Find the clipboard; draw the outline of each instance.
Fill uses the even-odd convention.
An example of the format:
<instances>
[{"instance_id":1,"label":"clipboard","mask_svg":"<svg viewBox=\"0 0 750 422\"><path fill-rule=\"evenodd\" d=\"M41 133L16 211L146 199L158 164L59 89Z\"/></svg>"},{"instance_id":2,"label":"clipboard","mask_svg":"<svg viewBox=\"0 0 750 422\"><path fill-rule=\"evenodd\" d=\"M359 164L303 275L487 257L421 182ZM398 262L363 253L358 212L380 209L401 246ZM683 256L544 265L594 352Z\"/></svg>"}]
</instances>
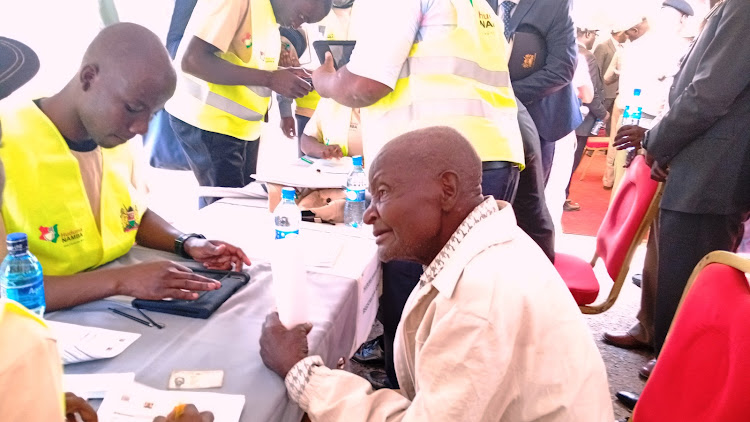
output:
<instances>
[{"instance_id":1,"label":"clipboard","mask_svg":"<svg viewBox=\"0 0 750 422\"><path fill-rule=\"evenodd\" d=\"M355 41L349 40L347 41L317 41L313 42L313 46L316 52L321 64L325 62L325 56L327 52L331 52L334 60L334 66L337 71L339 69L348 63L355 46Z\"/></svg>"}]
</instances>

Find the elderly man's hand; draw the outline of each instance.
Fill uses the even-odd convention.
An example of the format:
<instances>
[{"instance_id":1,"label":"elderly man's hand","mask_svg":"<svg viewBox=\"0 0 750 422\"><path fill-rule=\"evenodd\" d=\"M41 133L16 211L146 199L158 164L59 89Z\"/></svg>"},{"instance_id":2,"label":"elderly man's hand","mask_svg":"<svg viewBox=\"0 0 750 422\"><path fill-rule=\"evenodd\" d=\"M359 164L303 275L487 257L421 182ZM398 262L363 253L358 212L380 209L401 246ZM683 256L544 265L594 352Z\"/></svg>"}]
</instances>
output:
<instances>
[{"instance_id":1,"label":"elderly man's hand","mask_svg":"<svg viewBox=\"0 0 750 422\"><path fill-rule=\"evenodd\" d=\"M656 161L652 159L651 170L651 178L658 182L665 182L669 174L669 170L668 166L662 166Z\"/></svg>"},{"instance_id":2,"label":"elderly man's hand","mask_svg":"<svg viewBox=\"0 0 750 422\"><path fill-rule=\"evenodd\" d=\"M179 405L168 415L166 417L162 416L156 417L152 422L214 422L214 415L209 411L199 412L195 406L191 404L186 405Z\"/></svg>"},{"instance_id":3,"label":"elderly man's hand","mask_svg":"<svg viewBox=\"0 0 750 422\"><path fill-rule=\"evenodd\" d=\"M327 52L325 56L325 62L312 73L313 84L316 88L321 97L328 98L330 97L332 93L327 91L326 87L328 87L330 80L336 76L336 71L333 58L330 52Z\"/></svg>"},{"instance_id":4,"label":"elderly man's hand","mask_svg":"<svg viewBox=\"0 0 750 422\"><path fill-rule=\"evenodd\" d=\"M308 350L307 335L312 329L312 324L308 323L296 326L291 329L287 329L281 322L277 311L268 315L262 329L260 340L260 355L265 365L284 379L293 366L303 359L308 356Z\"/></svg>"},{"instance_id":5,"label":"elderly man's hand","mask_svg":"<svg viewBox=\"0 0 750 422\"><path fill-rule=\"evenodd\" d=\"M84 422L98 422L98 417L96 413L86 400L69 392L65 392L65 402L66 422L76 422L76 415L77 413Z\"/></svg>"},{"instance_id":6,"label":"elderly man's hand","mask_svg":"<svg viewBox=\"0 0 750 422\"><path fill-rule=\"evenodd\" d=\"M119 294L127 295L142 299L157 300L168 298L187 300L193 300L198 298L196 291L202 291L215 290L221 287L220 283L214 280L195 273L185 266L169 261L155 261L114 269L119 273L120 285L118 289Z\"/></svg>"},{"instance_id":7,"label":"elderly man's hand","mask_svg":"<svg viewBox=\"0 0 750 422\"><path fill-rule=\"evenodd\" d=\"M243 263L249 266L251 263L249 259L241 249L228 243L220 241L203 239L192 237L185 242L184 249L193 259L203 264L207 269L224 270L232 270L241 271Z\"/></svg>"},{"instance_id":8,"label":"elderly man's hand","mask_svg":"<svg viewBox=\"0 0 750 422\"><path fill-rule=\"evenodd\" d=\"M630 148L640 149L647 129L638 126L630 125L625 125L620 128L617 133L614 140L613 145L617 150L622 150Z\"/></svg>"}]
</instances>

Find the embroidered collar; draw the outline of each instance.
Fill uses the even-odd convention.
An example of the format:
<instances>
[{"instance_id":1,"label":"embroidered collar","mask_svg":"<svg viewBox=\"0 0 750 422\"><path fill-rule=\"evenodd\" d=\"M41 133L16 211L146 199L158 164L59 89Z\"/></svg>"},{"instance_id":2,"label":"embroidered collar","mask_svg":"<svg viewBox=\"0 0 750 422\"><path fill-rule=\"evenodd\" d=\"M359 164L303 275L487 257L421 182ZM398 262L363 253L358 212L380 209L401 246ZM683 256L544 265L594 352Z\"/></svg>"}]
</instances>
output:
<instances>
[{"instance_id":1,"label":"embroidered collar","mask_svg":"<svg viewBox=\"0 0 750 422\"><path fill-rule=\"evenodd\" d=\"M456 230L446 244L425 270L420 279L420 287L432 283L435 278L442 270L446 262L450 260L452 254L461 242L478 223L501 210L498 207L497 203L493 197L489 196L470 213Z\"/></svg>"}]
</instances>

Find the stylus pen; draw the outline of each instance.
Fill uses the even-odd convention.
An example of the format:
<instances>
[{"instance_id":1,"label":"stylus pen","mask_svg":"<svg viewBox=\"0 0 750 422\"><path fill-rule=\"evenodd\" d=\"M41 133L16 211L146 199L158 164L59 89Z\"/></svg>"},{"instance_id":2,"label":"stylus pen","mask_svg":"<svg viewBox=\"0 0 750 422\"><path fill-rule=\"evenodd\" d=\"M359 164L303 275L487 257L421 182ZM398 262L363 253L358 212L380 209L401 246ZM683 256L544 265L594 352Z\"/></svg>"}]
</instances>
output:
<instances>
[{"instance_id":1,"label":"stylus pen","mask_svg":"<svg viewBox=\"0 0 750 422\"><path fill-rule=\"evenodd\" d=\"M107 308L116 314L117 314L132 320L140 323L147 326L153 326L153 324L149 322L121 311L117 309L109 307L111 308Z\"/></svg>"},{"instance_id":2,"label":"stylus pen","mask_svg":"<svg viewBox=\"0 0 750 422\"><path fill-rule=\"evenodd\" d=\"M163 329L166 325L162 324L156 322L152 319L141 309L137 307L134 307L146 320L155 326L159 329Z\"/></svg>"}]
</instances>

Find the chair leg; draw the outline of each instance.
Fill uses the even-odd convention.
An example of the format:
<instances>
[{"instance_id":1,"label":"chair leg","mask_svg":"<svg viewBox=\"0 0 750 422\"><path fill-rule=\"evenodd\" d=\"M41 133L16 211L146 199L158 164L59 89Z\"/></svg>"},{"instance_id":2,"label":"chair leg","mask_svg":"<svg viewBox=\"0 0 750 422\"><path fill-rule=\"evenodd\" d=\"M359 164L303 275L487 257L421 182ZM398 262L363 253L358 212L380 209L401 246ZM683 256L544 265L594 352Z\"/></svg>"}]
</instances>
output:
<instances>
[{"instance_id":1,"label":"chair leg","mask_svg":"<svg viewBox=\"0 0 750 422\"><path fill-rule=\"evenodd\" d=\"M586 165L585 165L580 177L579 180L580 181L584 180L586 174L591 164L591 162L594 158L594 155L596 151L594 150L591 155L587 160ZM584 148L584 151L582 159L585 159L587 155L586 152L590 150L588 148Z\"/></svg>"}]
</instances>

